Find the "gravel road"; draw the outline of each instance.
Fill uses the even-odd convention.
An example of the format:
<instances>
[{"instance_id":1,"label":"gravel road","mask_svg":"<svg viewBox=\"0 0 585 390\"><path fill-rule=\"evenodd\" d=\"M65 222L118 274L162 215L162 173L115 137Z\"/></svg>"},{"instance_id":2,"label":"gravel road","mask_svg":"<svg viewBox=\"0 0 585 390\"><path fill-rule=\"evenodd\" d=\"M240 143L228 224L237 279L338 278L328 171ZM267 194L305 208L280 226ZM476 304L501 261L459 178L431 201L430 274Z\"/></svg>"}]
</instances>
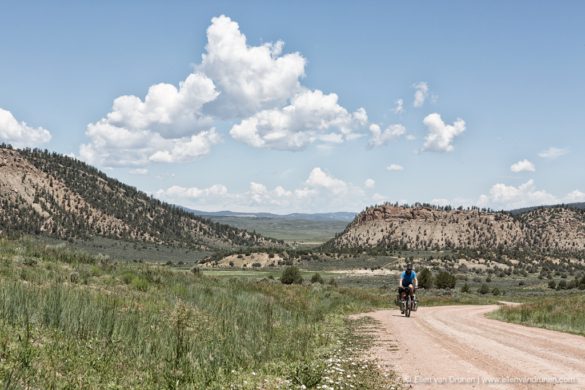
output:
<instances>
[{"instance_id":1,"label":"gravel road","mask_svg":"<svg viewBox=\"0 0 585 390\"><path fill-rule=\"evenodd\" d=\"M379 321L379 326L372 330L377 338L377 342L371 352L385 366L391 367L401 376L407 388L420 389L566 389L585 389L585 337L507 323L486 318L485 314L497 308L497 306L468 306L421 307L408 318L403 317L398 310L386 310L363 314Z\"/></svg>"}]
</instances>

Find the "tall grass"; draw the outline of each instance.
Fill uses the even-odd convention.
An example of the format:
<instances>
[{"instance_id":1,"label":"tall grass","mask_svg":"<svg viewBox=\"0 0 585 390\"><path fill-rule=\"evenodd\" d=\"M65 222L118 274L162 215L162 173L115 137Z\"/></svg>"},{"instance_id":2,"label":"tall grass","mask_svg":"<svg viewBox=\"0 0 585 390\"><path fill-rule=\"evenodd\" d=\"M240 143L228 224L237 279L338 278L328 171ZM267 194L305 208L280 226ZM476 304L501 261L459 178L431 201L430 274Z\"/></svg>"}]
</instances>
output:
<instances>
[{"instance_id":1,"label":"tall grass","mask_svg":"<svg viewBox=\"0 0 585 390\"><path fill-rule=\"evenodd\" d=\"M287 286L267 280L259 281L230 278L203 277L190 272L139 264L118 264L59 249L47 249L26 241L14 242L0 240L0 383L5 387L59 388L63 387L214 388L225 388L227 384L240 384L245 387L261 380L264 388L279 387L285 378L294 378L296 366L321 359L336 346L340 329L339 314L387 305L387 298L366 290L338 289L328 286Z\"/></svg>"},{"instance_id":2,"label":"tall grass","mask_svg":"<svg viewBox=\"0 0 585 390\"><path fill-rule=\"evenodd\" d=\"M527 325L583 335L585 335L585 295L581 294L559 294L552 297L546 297L533 302L517 306L504 306L489 315L493 318L526 325Z\"/></svg>"}]
</instances>

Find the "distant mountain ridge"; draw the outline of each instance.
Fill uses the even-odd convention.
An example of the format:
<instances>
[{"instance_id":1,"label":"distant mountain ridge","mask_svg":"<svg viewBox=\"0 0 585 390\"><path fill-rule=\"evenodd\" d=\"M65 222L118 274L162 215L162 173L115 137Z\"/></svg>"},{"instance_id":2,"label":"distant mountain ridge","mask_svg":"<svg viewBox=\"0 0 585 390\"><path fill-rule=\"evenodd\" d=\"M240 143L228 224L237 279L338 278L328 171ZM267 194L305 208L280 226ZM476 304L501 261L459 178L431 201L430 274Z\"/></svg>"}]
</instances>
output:
<instances>
[{"instance_id":1,"label":"distant mountain ridge","mask_svg":"<svg viewBox=\"0 0 585 390\"><path fill-rule=\"evenodd\" d=\"M434 207L429 205L403 206L386 204L369 207L359 213L344 231L325 244L324 248L334 250L356 250L373 248L433 250L469 248L495 250L526 249L544 251L585 252L585 210L574 207L559 206L537 208L514 214L510 212L483 210L477 208L463 209L453 209L449 207Z\"/></svg>"},{"instance_id":2,"label":"distant mountain ridge","mask_svg":"<svg viewBox=\"0 0 585 390\"><path fill-rule=\"evenodd\" d=\"M326 221L342 221L351 222L357 214L353 212L342 212L320 213L306 213L276 214L264 212L253 213L251 212L239 212L227 211L209 212L184 208L195 215L207 217L230 217L253 218L279 219L290 220Z\"/></svg>"},{"instance_id":3,"label":"distant mountain ridge","mask_svg":"<svg viewBox=\"0 0 585 390\"><path fill-rule=\"evenodd\" d=\"M562 208L585 209L585 202L581 202L583 203L575 203L561 204L549 205L535 206L516 209L510 211L511 214L516 215L522 214L528 212L539 209L556 208Z\"/></svg>"},{"instance_id":4,"label":"distant mountain ridge","mask_svg":"<svg viewBox=\"0 0 585 390\"><path fill-rule=\"evenodd\" d=\"M69 157L45 151L27 149L19 150L0 144L0 233L20 232L46 235L61 238L83 238L95 236L136 241L185 246L203 249L219 249L246 246L266 247L283 245L281 242L229 226L210 221L187 212L180 208L157 200L138 190L109 177L95 168Z\"/></svg>"}]
</instances>

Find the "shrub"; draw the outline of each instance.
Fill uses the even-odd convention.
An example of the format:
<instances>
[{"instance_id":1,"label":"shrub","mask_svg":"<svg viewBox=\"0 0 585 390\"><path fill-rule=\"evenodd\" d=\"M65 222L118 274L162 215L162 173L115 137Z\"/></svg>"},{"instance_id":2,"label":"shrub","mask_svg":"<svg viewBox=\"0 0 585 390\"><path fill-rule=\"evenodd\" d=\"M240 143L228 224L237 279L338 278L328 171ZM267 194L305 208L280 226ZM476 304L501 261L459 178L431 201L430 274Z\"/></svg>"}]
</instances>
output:
<instances>
[{"instance_id":1,"label":"shrub","mask_svg":"<svg viewBox=\"0 0 585 390\"><path fill-rule=\"evenodd\" d=\"M320 274L318 272L313 275L312 275L311 279L311 283L318 283L323 284L324 282L324 281Z\"/></svg>"},{"instance_id":2,"label":"shrub","mask_svg":"<svg viewBox=\"0 0 585 390\"><path fill-rule=\"evenodd\" d=\"M456 284L456 277L450 273L445 271L442 271L436 276L435 281L436 287L440 289L454 288Z\"/></svg>"},{"instance_id":3,"label":"shrub","mask_svg":"<svg viewBox=\"0 0 585 390\"><path fill-rule=\"evenodd\" d=\"M128 285L129 284L132 282L134 275L132 272L128 271L126 271L121 275L121 279L123 283Z\"/></svg>"},{"instance_id":4,"label":"shrub","mask_svg":"<svg viewBox=\"0 0 585 390\"><path fill-rule=\"evenodd\" d=\"M145 278L137 276L133 278L132 277L131 286L134 288L138 290L143 292L147 291L149 286L149 283Z\"/></svg>"},{"instance_id":5,"label":"shrub","mask_svg":"<svg viewBox=\"0 0 585 390\"><path fill-rule=\"evenodd\" d=\"M79 282L80 278L80 276L78 272L72 272L69 276L69 278L70 282L75 284Z\"/></svg>"},{"instance_id":6,"label":"shrub","mask_svg":"<svg viewBox=\"0 0 585 390\"><path fill-rule=\"evenodd\" d=\"M466 283L462 286L461 291L463 293L469 293L471 291L469 285Z\"/></svg>"},{"instance_id":7,"label":"shrub","mask_svg":"<svg viewBox=\"0 0 585 390\"><path fill-rule=\"evenodd\" d=\"M567 289L567 284L566 280L562 279L563 280L560 280L557 286L557 290L562 290Z\"/></svg>"},{"instance_id":8,"label":"shrub","mask_svg":"<svg viewBox=\"0 0 585 390\"><path fill-rule=\"evenodd\" d=\"M423 268L417 277L419 287L427 289L432 288L433 284L433 279L432 272L427 268Z\"/></svg>"},{"instance_id":9,"label":"shrub","mask_svg":"<svg viewBox=\"0 0 585 390\"><path fill-rule=\"evenodd\" d=\"M550 280L548 284L548 287L552 289L556 289L557 286L555 281L554 280Z\"/></svg>"},{"instance_id":10,"label":"shrub","mask_svg":"<svg viewBox=\"0 0 585 390\"><path fill-rule=\"evenodd\" d=\"M288 267L283 271L280 279L282 284L302 284L303 280L300 271L298 267L293 266L289 267Z\"/></svg>"},{"instance_id":11,"label":"shrub","mask_svg":"<svg viewBox=\"0 0 585 390\"><path fill-rule=\"evenodd\" d=\"M484 294L486 294L490 291L488 285L484 283L481 286L478 290L479 293L483 295Z\"/></svg>"},{"instance_id":12,"label":"shrub","mask_svg":"<svg viewBox=\"0 0 585 390\"><path fill-rule=\"evenodd\" d=\"M492 289L492 294L495 296L499 296L501 294L500 290L496 287Z\"/></svg>"},{"instance_id":13,"label":"shrub","mask_svg":"<svg viewBox=\"0 0 585 390\"><path fill-rule=\"evenodd\" d=\"M333 277L329 279L328 284L334 287L338 287L337 282Z\"/></svg>"},{"instance_id":14,"label":"shrub","mask_svg":"<svg viewBox=\"0 0 585 390\"><path fill-rule=\"evenodd\" d=\"M33 258L27 258L23 260L23 265L33 267L37 265L37 260Z\"/></svg>"}]
</instances>

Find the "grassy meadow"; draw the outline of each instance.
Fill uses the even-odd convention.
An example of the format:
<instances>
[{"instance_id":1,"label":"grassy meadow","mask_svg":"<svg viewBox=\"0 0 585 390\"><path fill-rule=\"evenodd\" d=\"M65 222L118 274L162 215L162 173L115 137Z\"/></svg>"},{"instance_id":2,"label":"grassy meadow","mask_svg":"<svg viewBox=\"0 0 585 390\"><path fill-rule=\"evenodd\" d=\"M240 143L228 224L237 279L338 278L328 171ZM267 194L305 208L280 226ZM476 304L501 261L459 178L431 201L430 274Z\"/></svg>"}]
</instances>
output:
<instances>
[{"instance_id":1,"label":"grassy meadow","mask_svg":"<svg viewBox=\"0 0 585 390\"><path fill-rule=\"evenodd\" d=\"M315 246L323 243L333 238L335 234L343 231L349 223L348 221L328 220L323 221L309 220L303 220L279 218L260 218L238 217L218 217L214 216L209 218L213 221L250 231L254 231L268 237L284 240L289 243L296 243L308 246Z\"/></svg>"},{"instance_id":2,"label":"grassy meadow","mask_svg":"<svg viewBox=\"0 0 585 390\"><path fill-rule=\"evenodd\" d=\"M388 296L372 290L336 287L328 285L285 285L267 278L258 279L205 275L201 272L149 264L113 262L103 255L95 256L39 244L26 240L14 241L0 240L0 384L5 388L215 388L257 389L333 386L340 388L388 388L392 379L384 376L370 362L362 360L360 351L368 345L359 335L360 324L346 319L346 314L387 306Z\"/></svg>"},{"instance_id":3,"label":"grassy meadow","mask_svg":"<svg viewBox=\"0 0 585 390\"><path fill-rule=\"evenodd\" d=\"M544 328L559 331L572 333L585 336L585 294L581 293L573 294L557 294L536 300L517 306L504 306L489 315L492 318L524 325Z\"/></svg>"},{"instance_id":4,"label":"grassy meadow","mask_svg":"<svg viewBox=\"0 0 585 390\"><path fill-rule=\"evenodd\" d=\"M96 241L80 251L77 243L59 243L26 239L12 240L0 239L0 385L5 388L206 388L211 389L336 388L396 388L396 379L381 372L373 361L365 361L363 352L371 343L363 329L374 326L366 319L351 321L347 315L379 308L391 308L399 272L407 261L414 259L418 268L427 264L435 276L443 269L451 270L456 280L456 287L449 289L422 289L417 293L422 306L454 304L493 304L500 300L526 302L520 307L505 307L493 314L494 318L585 335L585 297L575 289L551 289L548 284L567 285L583 271L577 263L546 272L520 264L508 263L505 270L496 266L464 269L451 253L398 252L388 256L360 254L329 257L312 256L298 264L304 285L283 285L278 280L284 268L272 267L253 269L194 268L195 261L156 261L156 252L178 257L181 253L150 247L139 247L138 255L148 253L150 257L132 261L120 260L101 251L109 243ZM126 243L118 243L111 251L134 250ZM325 283L307 283L317 271ZM479 261L469 260L468 266L480 265Z\"/></svg>"}]
</instances>

